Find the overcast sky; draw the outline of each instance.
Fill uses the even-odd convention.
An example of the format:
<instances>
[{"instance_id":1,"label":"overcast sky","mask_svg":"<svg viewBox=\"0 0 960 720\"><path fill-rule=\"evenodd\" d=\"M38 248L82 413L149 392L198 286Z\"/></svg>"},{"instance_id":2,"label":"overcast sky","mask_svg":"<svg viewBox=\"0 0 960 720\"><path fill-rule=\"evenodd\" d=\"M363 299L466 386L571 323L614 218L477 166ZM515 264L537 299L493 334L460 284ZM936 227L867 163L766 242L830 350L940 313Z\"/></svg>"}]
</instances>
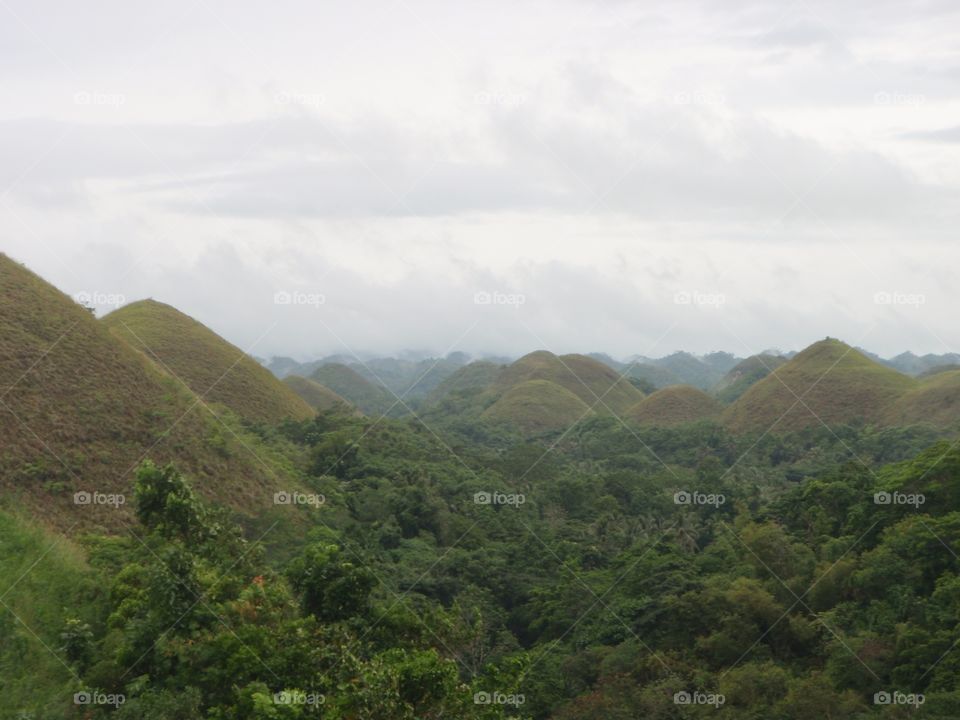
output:
<instances>
[{"instance_id":1,"label":"overcast sky","mask_svg":"<svg viewBox=\"0 0 960 720\"><path fill-rule=\"evenodd\" d=\"M960 351L957 293L960 168L960 4L952 0L775 0L475 2L275 2L1 0L0 16L0 248L58 286L106 310L117 300L150 297L175 305L253 354L306 358L331 353L451 352L604 351L618 357L723 349L742 356L768 347L798 349L829 334L882 353Z\"/></svg>"}]
</instances>

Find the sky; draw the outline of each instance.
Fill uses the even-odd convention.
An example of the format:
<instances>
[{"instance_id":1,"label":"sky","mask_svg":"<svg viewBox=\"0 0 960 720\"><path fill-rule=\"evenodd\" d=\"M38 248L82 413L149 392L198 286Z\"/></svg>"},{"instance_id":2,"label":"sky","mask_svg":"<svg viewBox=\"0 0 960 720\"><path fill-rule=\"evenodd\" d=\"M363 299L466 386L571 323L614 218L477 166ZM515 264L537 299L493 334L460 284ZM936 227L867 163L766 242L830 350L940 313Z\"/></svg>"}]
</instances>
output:
<instances>
[{"instance_id":1,"label":"sky","mask_svg":"<svg viewBox=\"0 0 960 720\"><path fill-rule=\"evenodd\" d=\"M960 155L960 4L951 1L562 0L458 3L425 1L292 2L0 0L0 249L101 314L123 303L152 296L193 316L251 354L306 359L336 353L386 355L406 351L520 354L537 349L629 356L724 350L743 356L769 348L799 349L828 335L879 353L960 351L960 325L956 321Z\"/></svg>"}]
</instances>

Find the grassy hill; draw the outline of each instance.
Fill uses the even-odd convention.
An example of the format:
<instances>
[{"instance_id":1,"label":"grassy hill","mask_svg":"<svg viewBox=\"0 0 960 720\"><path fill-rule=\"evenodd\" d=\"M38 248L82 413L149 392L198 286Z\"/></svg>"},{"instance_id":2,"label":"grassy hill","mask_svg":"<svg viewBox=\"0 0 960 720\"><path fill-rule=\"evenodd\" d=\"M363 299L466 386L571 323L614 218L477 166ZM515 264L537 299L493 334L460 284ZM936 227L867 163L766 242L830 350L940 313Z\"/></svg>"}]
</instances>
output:
<instances>
[{"instance_id":1,"label":"grassy hill","mask_svg":"<svg viewBox=\"0 0 960 720\"><path fill-rule=\"evenodd\" d=\"M750 387L786 362L786 359L780 356L760 354L745 359L733 367L713 389L715 395L722 403L731 403L741 396Z\"/></svg>"},{"instance_id":2,"label":"grassy hill","mask_svg":"<svg viewBox=\"0 0 960 720\"><path fill-rule=\"evenodd\" d=\"M74 505L73 494L79 491L130 494L133 468L146 456L160 463L176 461L203 494L250 516L260 513L276 488L289 485L283 460L258 444L232 416L218 422L198 401L193 393L115 335L84 308L19 264L0 254L0 494L4 503L64 530L101 527L119 530L131 511L129 505L118 509L104 505Z\"/></svg>"},{"instance_id":3,"label":"grassy hill","mask_svg":"<svg viewBox=\"0 0 960 720\"><path fill-rule=\"evenodd\" d=\"M435 403L452 394L489 388L496 380L502 370L502 366L488 361L475 361L460 368L441 382L426 398L426 403Z\"/></svg>"},{"instance_id":4,"label":"grassy hill","mask_svg":"<svg viewBox=\"0 0 960 720\"><path fill-rule=\"evenodd\" d=\"M615 370L588 356L576 354L557 356L547 351L536 351L521 358L503 369L494 383L493 390L502 392L531 380L546 380L567 390L599 414L605 414L610 411L619 414L641 400L645 396L625 378L621 378Z\"/></svg>"},{"instance_id":5,"label":"grassy hill","mask_svg":"<svg viewBox=\"0 0 960 720\"><path fill-rule=\"evenodd\" d=\"M644 399L629 409L624 418L642 424L668 426L717 418L723 410L722 405L714 398L697 388L685 385L678 385L659 390Z\"/></svg>"},{"instance_id":6,"label":"grassy hill","mask_svg":"<svg viewBox=\"0 0 960 720\"><path fill-rule=\"evenodd\" d=\"M929 423L943 427L951 427L960 424L960 370L949 370L930 375L918 380L915 386L900 397L883 413L884 424L895 425L922 423Z\"/></svg>"},{"instance_id":7,"label":"grassy hill","mask_svg":"<svg viewBox=\"0 0 960 720\"><path fill-rule=\"evenodd\" d=\"M396 402L396 398L381 386L377 386L346 365L339 363L322 364L311 374L310 379L324 386L342 397L368 415L379 415L386 412L391 408L402 411L403 407Z\"/></svg>"},{"instance_id":8,"label":"grassy hill","mask_svg":"<svg viewBox=\"0 0 960 720\"><path fill-rule=\"evenodd\" d=\"M879 423L886 408L915 384L911 378L871 360L839 340L829 338L812 345L799 353L771 374L753 385L724 412L724 422L732 429L739 431L779 432L819 425L821 420L827 424L860 420Z\"/></svg>"},{"instance_id":9,"label":"grassy hill","mask_svg":"<svg viewBox=\"0 0 960 720\"><path fill-rule=\"evenodd\" d=\"M482 412L481 417L496 422L501 422L513 425L525 433L532 434L566 429L582 418L595 414L586 403L576 395L562 386L544 379L534 379L520 382L506 390L499 399Z\"/></svg>"},{"instance_id":10,"label":"grassy hill","mask_svg":"<svg viewBox=\"0 0 960 720\"><path fill-rule=\"evenodd\" d=\"M313 380L295 375L290 375L284 378L282 382L301 398L313 409L319 411L328 411L339 407L344 408L351 408L350 403L335 392Z\"/></svg>"},{"instance_id":11,"label":"grassy hill","mask_svg":"<svg viewBox=\"0 0 960 720\"><path fill-rule=\"evenodd\" d=\"M275 422L285 418L305 419L313 414L311 407L260 364L202 324L171 306L152 300L144 300L127 305L107 315L102 321L118 337L181 380L206 402L221 403L244 419L261 422Z\"/></svg>"}]
</instances>

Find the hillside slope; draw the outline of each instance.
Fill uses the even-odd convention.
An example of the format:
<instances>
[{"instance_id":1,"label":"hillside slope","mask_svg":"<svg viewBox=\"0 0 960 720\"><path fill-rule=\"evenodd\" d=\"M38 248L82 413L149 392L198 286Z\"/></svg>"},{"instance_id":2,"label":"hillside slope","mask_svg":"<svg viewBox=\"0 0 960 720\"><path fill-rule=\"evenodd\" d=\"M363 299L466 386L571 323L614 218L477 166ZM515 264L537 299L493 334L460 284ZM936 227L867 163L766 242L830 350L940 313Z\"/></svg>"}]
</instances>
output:
<instances>
[{"instance_id":1,"label":"hillside slope","mask_svg":"<svg viewBox=\"0 0 960 720\"><path fill-rule=\"evenodd\" d=\"M769 375L771 371L775 370L787 361L784 357L766 354L760 354L746 358L733 367L713 389L715 395L722 403L731 403L740 397L751 386Z\"/></svg>"},{"instance_id":2,"label":"hillside slope","mask_svg":"<svg viewBox=\"0 0 960 720\"><path fill-rule=\"evenodd\" d=\"M557 356L547 351L537 351L524 356L502 370L499 374L493 386L494 391L504 392L514 387L532 380L545 380L566 389L598 414L621 413L644 398L643 393L613 369L588 356L576 354Z\"/></svg>"},{"instance_id":3,"label":"hillside slope","mask_svg":"<svg viewBox=\"0 0 960 720\"><path fill-rule=\"evenodd\" d=\"M521 382L506 390L501 397L484 411L481 416L488 420L510 424L528 434L560 430L565 430L579 420L595 414L585 402L565 388L547 380L535 379Z\"/></svg>"},{"instance_id":4,"label":"hillside slope","mask_svg":"<svg viewBox=\"0 0 960 720\"><path fill-rule=\"evenodd\" d=\"M717 418L723 410L722 405L715 399L701 390L688 385L678 385L659 390L642 400L627 411L624 418L643 424L668 426Z\"/></svg>"},{"instance_id":5,"label":"hillside slope","mask_svg":"<svg viewBox=\"0 0 960 720\"><path fill-rule=\"evenodd\" d=\"M107 505L75 505L72 498L75 491L130 494L133 468L146 456L160 463L176 461L203 494L243 513L256 514L268 503L274 488L287 482L280 466L250 438L237 439L243 428L228 428L212 417L189 390L112 334L109 328L63 293L17 263L0 254L0 497L3 503L64 530L103 527L117 530L131 511L129 504L117 509Z\"/></svg>"},{"instance_id":6,"label":"hillside slope","mask_svg":"<svg viewBox=\"0 0 960 720\"><path fill-rule=\"evenodd\" d=\"M339 363L330 363L319 366L311 375L310 379L324 386L345 399L368 415L379 415L388 411L391 407L395 410L403 408L390 393L381 386L377 386L346 365Z\"/></svg>"},{"instance_id":7,"label":"hillside slope","mask_svg":"<svg viewBox=\"0 0 960 720\"><path fill-rule=\"evenodd\" d=\"M735 431L781 432L819 425L821 421L828 424L860 420L879 423L886 408L912 387L915 380L873 361L839 340L827 338L812 345L799 353L773 373L753 385L724 412L724 422Z\"/></svg>"},{"instance_id":8,"label":"hillside slope","mask_svg":"<svg viewBox=\"0 0 960 720\"><path fill-rule=\"evenodd\" d=\"M960 424L960 370L950 370L937 373L918 380L916 386L905 393L883 412L882 419L885 424L894 425L921 423L929 423L942 427L952 427Z\"/></svg>"},{"instance_id":9,"label":"hillside slope","mask_svg":"<svg viewBox=\"0 0 960 720\"><path fill-rule=\"evenodd\" d=\"M265 368L241 350L220 337L207 327L171 306L152 300L144 300L127 305L105 316L102 321L115 335L177 377L206 402L219 403L229 408L242 418L257 422L276 422L285 418L305 419L313 415L311 407Z\"/></svg>"},{"instance_id":10,"label":"hillside slope","mask_svg":"<svg viewBox=\"0 0 960 720\"><path fill-rule=\"evenodd\" d=\"M295 375L287 375L282 382L286 385L312 408L318 411L326 411L338 408L352 408L349 402L335 392L311 379Z\"/></svg>"}]
</instances>

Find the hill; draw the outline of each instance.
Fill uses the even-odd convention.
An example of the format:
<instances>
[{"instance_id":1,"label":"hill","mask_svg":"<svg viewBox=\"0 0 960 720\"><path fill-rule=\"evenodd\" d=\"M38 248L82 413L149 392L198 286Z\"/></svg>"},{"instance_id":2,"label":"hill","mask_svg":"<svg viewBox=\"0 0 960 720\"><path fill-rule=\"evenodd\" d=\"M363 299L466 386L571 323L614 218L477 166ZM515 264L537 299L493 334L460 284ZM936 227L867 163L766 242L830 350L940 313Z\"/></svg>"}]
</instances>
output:
<instances>
[{"instance_id":1,"label":"hill","mask_svg":"<svg viewBox=\"0 0 960 720\"><path fill-rule=\"evenodd\" d=\"M723 410L722 405L715 399L701 390L687 385L678 385L659 390L642 400L627 411L625 418L641 424L667 426L717 418Z\"/></svg>"},{"instance_id":2,"label":"hill","mask_svg":"<svg viewBox=\"0 0 960 720\"><path fill-rule=\"evenodd\" d=\"M760 354L745 359L732 368L713 389L715 395L722 403L731 403L741 396L752 385L786 362L786 359L780 356Z\"/></svg>"},{"instance_id":3,"label":"hill","mask_svg":"<svg viewBox=\"0 0 960 720\"><path fill-rule=\"evenodd\" d=\"M547 351L536 351L520 358L500 372L492 388L496 391L503 392L517 385L532 380L546 380L567 390L599 414L615 413L620 414L643 398L644 394L613 369L596 360L585 355L573 354L557 356Z\"/></svg>"},{"instance_id":4,"label":"hill","mask_svg":"<svg viewBox=\"0 0 960 720\"><path fill-rule=\"evenodd\" d=\"M550 431L565 430L579 420L595 414L585 402L572 392L557 384L543 379L534 379L520 382L506 390L503 395L480 414L484 419L511 424L527 434L532 434Z\"/></svg>"},{"instance_id":5,"label":"hill","mask_svg":"<svg viewBox=\"0 0 960 720\"><path fill-rule=\"evenodd\" d=\"M949 370L930 375L917 381L916 386L909 390L896 400L883 414L884 423L890 425L899 425L921 423L929 423L942 427L952 427L960 423L960 370Z\"/></svg>"},{"instance_id":6,"label":"hill","mask_svg":"<svg viewBox=\"0 0 960 720\"><path fill-rule=\"evenodd\" d=\"M390 409L402 411L403 408L389 392L382 387L372 383L353 369L342 363L330 363L319 366L311 375L310 379L322 385L348 401L366 414L377 415L385 413Z\"/></svg>"},{"instance_id":7,"label":"hill","mask_svg":"<svg viewBox=\"0 0 960 720\"><path fill-rule=\"evenodd\" d=\"M220 337L204 325L171 306L152 300L144 300L129 304L105 316L102 321L118 337L183 382L206 402L220 403L244 419L256 422L276 422L285 418L306 419L314 413L304 401L266 369L241 350Z\"/></svg>"},{"instance_id":8,"label":"hill","mask_svg":"<svg viewBox=\"0 0 960 720\"><path fill-rule=\"evenodd\" d=\"M159 463L176 461L201 493L247 515L261 514L273 490L288 484L282 465L231 419L219 422L198 402L195 394L116 336L87 310L19 264L0 254L0 438L0 487L4 503L63 530L103 527L114 530L123 526L131 508L73 504L75 491L129 495L134 468L147 456Z\"/></svg>"},{"instance_id":9,"label":"hill","mask_svg":"<svg viewBox=\"0 0 960 720\"><path fill-rule=\"evenodd\" d=\"M960 364L960 354L954 353L917 355L911 352L907 351L887 360L878 360L884 364L908 375L919 376L934 368L949 365Z\"/></svg>"},{"instance_id":10,"label":"hill","mask_svg":"<svg viewBox=\"0 0 960 720\"><path fill-rule=\"evenodd\" d=\"M426 402L430 404L437 403L447 396L485 389L493 385L502 370L502 366L492 362L484 361L474 361L460 368L437 385L426 398Z\"/></svg>"},{"instance_id":11,"label":"hill","mask_svg":"<svg viewBox=\"0 0 960 720\"><path fill-rule=\"evenodd\" d=\"M315 410L320 412L342 408L351 408L350 403L333 391L313 380L295 375L289 375L283 379L283 383Z\"/></svg>"},{"instance_id":12,"label":"hill","mask_svg":"<svg viewBox=\"0 0 960 720\"><path fill-rule=\"evenodd\" d=\"M755 383L724 412L724 422L732 429L738 431L781 432L805 427L859 420L879 422L886 408L914 385L911 378L871 360L858 351L838 340L828 338L812 345L799 353L767 377Z\"/></svg>"}]
</instances>

